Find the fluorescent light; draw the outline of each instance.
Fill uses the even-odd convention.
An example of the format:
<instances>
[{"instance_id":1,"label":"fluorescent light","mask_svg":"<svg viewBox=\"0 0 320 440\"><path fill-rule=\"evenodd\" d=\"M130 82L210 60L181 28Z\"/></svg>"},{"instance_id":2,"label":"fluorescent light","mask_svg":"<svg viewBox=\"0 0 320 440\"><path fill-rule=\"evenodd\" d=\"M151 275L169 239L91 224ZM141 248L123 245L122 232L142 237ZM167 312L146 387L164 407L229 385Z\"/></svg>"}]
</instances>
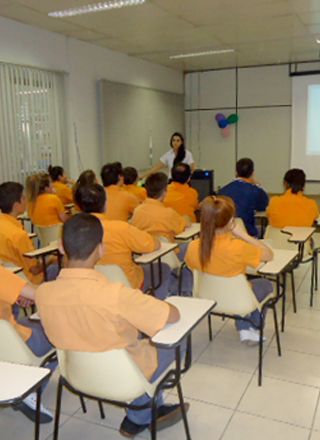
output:
<instances>
[{"instance_id":1,"label":"fluorescent light","mask_svg":"<svg viewBox=\"0 0 320 440\"><path fill-rule=\"evenodd\" d=\"M320 38L317 38L316 41L319 45L320 43Z\"/></svg>"},{"instance_id":2,"label":"fluorescent light","mask_svg":"<svg viewBox=\"0 0 320 440\"><path fill-rule=\"evenodd\" d=\"M215 50L199 52L195 53L181 54L177 55L173 55L168 58L172 59L176 59L194 57L201 56L214 55L219 54L230 53L235 52L235 49L223 49L221 50Z\"/></svg>"},{"instance_id":3,"label":"fluorescent light","mask_svg":"<svg viewBox=\"0 0 320 440\"><path fill-rule=\"evenodd\" d=\"M87 5L76 8L58 11L48 13L49 16L58 18L70 16L86 14L87 13L100 12L106 10L121 8L131 6L139 5L144 3L148 0L121 0L117 1L104 2L95 4Z\"/></svg>"}]
</instances>

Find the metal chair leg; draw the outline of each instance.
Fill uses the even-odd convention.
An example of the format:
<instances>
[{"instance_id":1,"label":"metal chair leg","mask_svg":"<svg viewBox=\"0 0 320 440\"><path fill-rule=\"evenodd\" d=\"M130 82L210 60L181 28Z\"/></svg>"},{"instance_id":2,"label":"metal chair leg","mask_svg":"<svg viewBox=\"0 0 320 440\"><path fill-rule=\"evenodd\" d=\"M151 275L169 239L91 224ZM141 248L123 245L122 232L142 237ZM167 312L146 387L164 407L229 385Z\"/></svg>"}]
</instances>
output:
<instances>
[{"instance_id":1,"label":"metal chair leg","mask_svg":"<svg viewBox=\"0 0 320 440\"><path fill-rule=\"evenodd\" d=\"M177 384L177 388L179 399L184 425L187 440L191 440L190 429L189 431L189 426L188 422L185 408L183 395L180 382Z\"/></svg>"},{"instance_id":2,"label":"metal chair leg","mask_svg":"<svg viewBox=\"0 0 320 440\"><path fill-rule=\"evenodd\" d=\"M87 411L85 403L83 396L80 395L79 397L83 413L86 413Z\"/></svg>"},{"instance_id":3,"label":"metal chair leg","mask_svg":"<svg viewBox=\"0 0 320 440\"><path fill-rule=\"evenodd\" d=\"M273 308L274 324L276 338L278 351L278 355L281 356L281 351L280 336L278 323L277 318L276 304L274 304L272 308Z\"/></svg>"},{"instance_id":4,"label":"metal chair leg","mask_svg":"<svg viewBox=\"0 0 320 440\"><path fill-rule=\"evenodd\" d=\"M59 430L59 424L61 408L62 393L63 385L62 381L63 381L62 377L59 378L59 379L57 391L56 408L55 420L54 425L54 429L53 440L58 440Z\"/></svg>"},{"instance_id":5,"label":"metal chair leg","mask_svg":"<svg viewBox=\"0 0 320 440\"><path fill-rule=\"evenodd\" d=\"M209 312L208 317L208 322L209 336L209 340L212 341L212 329L211 316Z\"/></svg>"},{"instance_id":6,"label":"metal chair leg","mask_svg":"<svg viewBox=\"0 0 320 440\"><path fill-rule=\"evenodd\" d=\"M99 400L98 403L100 414L101 419L105 419L105 414L104 409L102 403L103 402Z\"/></svg>"},{"instance_id":7,"label":"metal chair leg","mask_svg":"<svg viewBox=\"0 0 320 440\"><path fill-rule=\"evenodd\" d=\"M260 313L260 323L259 328L260 332L259 347L259 357L258 376L258 386L261 386L262 384L262 372L263 352L263 330L264 324L263 319L263 315L264 314Z\"/></svg>"},{"instance_id":8,"label":"metal chair leg","mask_svg":"<svg viewBox=\"0 0 320 440\"><path fill-rule=\"evenodd\" d=\"M293 309L294 313L297 313L296 297L295 282L294 277L294 273L292 269L290 273L291 277L292 293Z\"/></svg>"}]
</instances>

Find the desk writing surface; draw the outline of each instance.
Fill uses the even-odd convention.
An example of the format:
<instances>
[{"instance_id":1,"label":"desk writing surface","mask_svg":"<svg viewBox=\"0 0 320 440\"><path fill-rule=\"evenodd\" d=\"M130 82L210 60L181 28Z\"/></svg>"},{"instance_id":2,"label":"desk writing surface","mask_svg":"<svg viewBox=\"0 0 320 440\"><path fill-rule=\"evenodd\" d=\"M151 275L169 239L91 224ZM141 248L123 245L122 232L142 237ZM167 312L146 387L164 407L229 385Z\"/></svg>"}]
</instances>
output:
<instances>
[{"instance_id":1,"label":"desk writing surface","mask_svg":"<svg viewBox=\"0 0 320 440\"><path fill-rule=\"evenodd\" d=\"M186 228L183 232L175 236L176 239L185 240L187 240L194 237L196 235L200 234L200 223L192 223L192 225L191 226Z\"/></svg>"},{"instance_id":2,"label":"desk writing surface","mask_svg":"<svg viewBox=\"0 0 320 440\"><path fill-rule=\"evenodd\" d=\"M20 272L24 269L21 267L17 266L12 263L7 263L5 262L3 266L8 270L13 273L15 274Z\"/></svg>"},{"instance_id":3,"label":"desk writing surface","mask_svg":"<svg viewBox=\"0 0 320 440\"><path fill-rule=\"evenodd\" d=\"M179 246L175 243L171 243L161 242L161 246L158 250L140 255L134 258L135 263L141 264L145 264L150 263L156 260L160 257L172 251L178 247Z\"/></svg>"},{"instance_id":4,"label":"desk writing surface","mask_svg":"<svg viewBox=\"0 0 320 440\"><path fill-rule=\"evenodd\" d=\"M280 230L284 233L291 234L289 235L288 236L288 241L291 242L297 242L303 243L307 241L315 231L317 229L313 227L300 227L288 226Z\"/></svg>"},{"instance_id":5,"label":"desk writing surface","mask_svg":"<svg viewBox=\"0 0 320 440\"><path fill-rule=\"evenodd\" d=\"M39 249L25 253L24 256L26 256L32 258L41 256L49 253L54 252L58 250L58 241L53 241L53 242L49 244L49 245Z\"/></svg>"},{"instance_id":6,"label":"desk writing surface","mask_svg":"<svg viewBox=\"0 0 320 440\"><path fill-rule=\"evenodd\" d=\"M299 255L299 251L291 250L273 249L274 257L272 261L267 262L261 266L257 270L259 274L277 275L286 270L287 266Z\"/></svg>"},{"instance_id":7,"label":"desk writing surface","mask_svg":"<svg viewBox=\"0 0 320 440\"><path fill-rule=\"evenodd\" d=\"M170 303L178 308L180 312L180 319L177 323L168 324L151 339L153 343L158 346L166 346L168 347L176 345L180 341L211 311L216 304L216 301L207 299L193 298L174 296L167 298L166 302Z\"/></svg>"}]
</instances>

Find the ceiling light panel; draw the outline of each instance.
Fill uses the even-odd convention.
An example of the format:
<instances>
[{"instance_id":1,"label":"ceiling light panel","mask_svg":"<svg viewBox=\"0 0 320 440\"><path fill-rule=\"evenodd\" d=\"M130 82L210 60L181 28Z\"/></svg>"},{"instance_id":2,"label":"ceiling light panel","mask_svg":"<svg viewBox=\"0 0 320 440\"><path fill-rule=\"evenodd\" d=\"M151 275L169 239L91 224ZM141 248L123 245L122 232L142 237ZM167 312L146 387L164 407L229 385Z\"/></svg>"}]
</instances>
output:
<instances>
[{"instance_id":1,"label":"ceiling light panel","mask_svg":"<svg viewBox=\"0 0 320 440\"><path fill-rule=\"evenodd\" d=\"M72 16L79 15L96 12L101 12L106 10L117 9L125 7L134 6L143 4L148 0L120 0L118 1L104 2L82 6L77 8L58 11L48 13L49 16L59 18Z\"/></svg>"}]
</instances>

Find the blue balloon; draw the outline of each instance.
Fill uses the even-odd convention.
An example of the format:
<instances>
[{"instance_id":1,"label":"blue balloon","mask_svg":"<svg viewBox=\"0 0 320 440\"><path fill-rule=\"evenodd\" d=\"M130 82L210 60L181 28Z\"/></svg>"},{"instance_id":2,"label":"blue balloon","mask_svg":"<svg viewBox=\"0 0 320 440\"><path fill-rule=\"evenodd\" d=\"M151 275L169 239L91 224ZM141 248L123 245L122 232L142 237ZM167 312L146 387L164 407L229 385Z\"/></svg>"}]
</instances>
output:
<instances>
[{"instance_id":1,"label":"blue balloon","mask_svg":"<svg viewBox=\"0 0 320 440\"><path fill-rule=\"evenodd\" d=\"M218 126L219 124L219 127L223 129L224 128L228 126L228 120L226 119L222 119L224 120L219 121Z\"/></svg>"}]
</instances>

